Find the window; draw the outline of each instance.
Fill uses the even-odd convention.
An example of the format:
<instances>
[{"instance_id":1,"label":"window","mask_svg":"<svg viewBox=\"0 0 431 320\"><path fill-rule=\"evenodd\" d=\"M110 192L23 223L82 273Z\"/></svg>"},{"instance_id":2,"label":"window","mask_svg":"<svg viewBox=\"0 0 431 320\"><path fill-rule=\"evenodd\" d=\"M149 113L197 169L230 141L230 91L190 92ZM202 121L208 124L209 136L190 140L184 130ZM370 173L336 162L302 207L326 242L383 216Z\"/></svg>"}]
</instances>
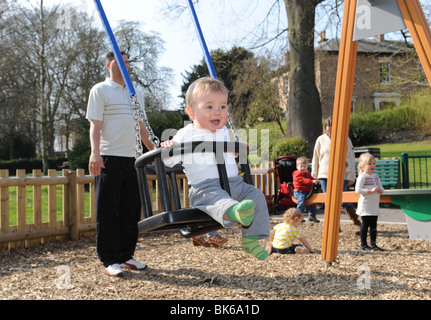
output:
<instances>
[{"instance_id":1,"label":"window","mask_svg":"<svg viewBox=\"0 0 431 320\"><path fill-rule=\"evenodd\" d=\"M289 77L285 76L283 78L283 93L286 97L288 94L288 78Z\"/></svg>"},{"instance_id":2,"label":"window","mask_svg":"<svg viewBox=\"0 0 431 320\"><path fill-rule=\"evenodd\" d=\"M387 84L391 82L390 74L391 66L391 62L389 61L381 61L380 64L380 83L385 84Z\"/></svg>"}]
</instances>

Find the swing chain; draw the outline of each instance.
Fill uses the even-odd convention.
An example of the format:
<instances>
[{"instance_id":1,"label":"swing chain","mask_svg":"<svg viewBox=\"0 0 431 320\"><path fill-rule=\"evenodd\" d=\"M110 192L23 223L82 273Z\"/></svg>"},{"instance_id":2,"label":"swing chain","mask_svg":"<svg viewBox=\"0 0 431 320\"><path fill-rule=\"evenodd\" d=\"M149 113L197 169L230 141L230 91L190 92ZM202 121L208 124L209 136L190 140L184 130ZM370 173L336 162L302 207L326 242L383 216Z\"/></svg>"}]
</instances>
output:
<instances>
[{"instance_id":1,"label":"swing chain","mask_svg":"<svg viewBox=\"0 0 431 320\"><path fill-rule=\"evenodd\" d=\"M136 159L141 155L143 154L143 150L139 121L139 108L137 104L137 99L135 102L133 98L132 97L133 108L133 112L134 126L136 142L136 148L135 157Z\"/></svg>"},{"instance_id":2,"label":"swing chain","mask_svg":"<svg viewBox=\"0 0 431 320\"><path fill-rule=\"evenodd\" d=\"M158 137L154 135L154 133L150 125L147 117L145 111L141 108L138 100L135 94L130 98L132 99L134 124L136 143L136 149L135 158L137 158L143 154L142 137L141 137L139 121L141 120L144 124L146 129L150 136L150 140L154 147L157 148L159 147L160 141Z\"/></svg>"},{"instance_id":3,"label":"swing chain","mask_svg":"<svg viewBox=\"0 0 431 320\"><path fill-rule=\"evenodd\" d=\"M235 141L238 142L239 142L239 136L236 129L235 124L234 126L233 121L229 113L228 114L227 120L230 127L234 135Z\"/></svg>"}]
</instances>

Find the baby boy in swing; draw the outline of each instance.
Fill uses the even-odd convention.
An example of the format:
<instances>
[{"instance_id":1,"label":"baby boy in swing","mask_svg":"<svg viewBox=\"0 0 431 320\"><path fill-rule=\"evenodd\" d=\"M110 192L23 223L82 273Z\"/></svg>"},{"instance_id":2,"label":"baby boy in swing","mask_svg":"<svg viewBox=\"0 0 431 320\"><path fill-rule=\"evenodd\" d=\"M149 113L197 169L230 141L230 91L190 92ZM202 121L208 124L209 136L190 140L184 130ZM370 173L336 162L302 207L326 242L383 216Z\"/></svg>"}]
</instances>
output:
<instances>
[{"instance_id":1,"label":"baby boy in swing","mask_svg":"<svg viewBox=\"0 0 431 320\"><path fill-rule=\"evenodd\" d=\"M268 256L268 252L259 244L258 240L269 237L269 216L265 197L261 191L253 186L244 182L242 177L238 175L238 167L233 153L225 153L225 161L231 195L221 188L215 157L212 153L209 154L196 156L192 155L193 159L179 159L175 156L164 160L166 166L172 166L181 161L190 186L189 195L191 206L206 213L226 228L232 227L237 223L242 224L242 245L245 251L260 260L265 260ZM197 79L186 91L186 111L193 122L178 131L172 140L162 142L161 147L169 147L176 143L195 141L229 141L229 132L225 125L228 117L228 90L221 81L208 77Z\"/></svg>"}]
</instances>

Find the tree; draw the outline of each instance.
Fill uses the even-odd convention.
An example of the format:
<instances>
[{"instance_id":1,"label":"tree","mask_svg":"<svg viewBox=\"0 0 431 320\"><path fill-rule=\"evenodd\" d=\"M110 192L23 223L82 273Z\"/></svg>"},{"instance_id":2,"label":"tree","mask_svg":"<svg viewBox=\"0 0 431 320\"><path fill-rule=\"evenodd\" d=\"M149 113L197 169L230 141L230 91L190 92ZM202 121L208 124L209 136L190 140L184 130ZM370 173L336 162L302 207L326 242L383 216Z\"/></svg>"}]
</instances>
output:
<instances>
[{"instance_id":1,"label":"tree","mask_svg":"<svg viewBox=\"0 0 431 320\"><path fill-rule=\"evenodd\" d=\"M283 111L280 105L280 92L279 84L277 80L285 70L278 67L278 63L269 57L260 56L258 57L251 57L242 63L242 68L236 70L237 76L232 93L237 96L247 95L249 97L247 106L246 119L247 126L252 126L261 121L270 122L276 122L283 136L286 135L282 124L283 118Z\"/></svg>"},{"instance_id":2,"label":"tree","mask_svg":"<svg viewBox=\"0 0 431 320\"><path fill-rule=\"evenodd\" d=\"M274 0L270 10L284 5L286 11L288 23L288 36L289 48L284 48L288 54L287 62L289 71L289 92L287 118L288 136L300 137L306 140L310 146L314 146L315 139L322 133L321 108L319 94L315 84L314 65L314 38L315 12L317 5L326 0L286 0L283 2L280 0ZM266 34L266 29L268 25L273 24L269 11L265 19L266 23L262 22L263 36L259 37L259 42L252 47L257 48L265 45L277 38L282 37L287 30L280 30L274 38L269 38ZM176 4L172 4L167 7L172 12L181 12L186 9L175 1ZM256 0L250 2L256 2Z\"/></svg>"},{"instance_id":3,"label":"tree","mask_svg":"<svg viewBox=\"0 0 431 320\"><path fill-rule=\"evenodd\" d=\"M315 12L316 6L324 0L285 0L286 11L288 18L288 34L290 49L288 56L289 80L289 92L287 114L287 132L288 136L298 136L304 139L310 144L311 149L314 145L315 141L322 131L322 113L319 94L315 84L314 53L314 40Z\"/></svg>"},{"instance_id":4,"label":"tree","mask_svg":"<svg viewBox=\"0 0 431 320\"><path fill-rule=\"evenodd\" d=\"M2 8L0 18L0 29L1 37L0 46L2 54L0 58L0 133L8 143L8 159L13 159L18 155L23 153L16 152L16 143L18 140L17 134L26 140L35 141L34 137L33 124L29 124L27 120L33 117L34 113L34 95L36 91L36 73L34 69L28 69L22 61L26 61L28 54L28 50L24 49L22 37L22 33L18 30L21 25L20 15L6 3L2 3Z\"/></svg>"},{"instance_id":5,"label":"tree","mask_svg":"<svg viewBox=\"0 0 431 320\"><path fill-rule=\"evenodd\" d=\"M138 85L145 93L145 106L149 112L154 111L158 112L164 108L169 102L166 88L170 85L172 77L172 69L165 67L159 67L157 64L160 56L164 50L164 42L156 32L147 33L142 31L142 24L139 22L122 20L114 31L119 47L129 55L129 60L131 67L129 71L132 81Z\"/></svg>"},{"instance_id":6,"label":"tree","mask_svg":"<svg viewBox=\"0 0 431 320\"><path fill-rule=\"evenodd\" d=\"M241 47L234 47L226 52L220 49L215 50L210 53L218 79L222 81L229 90L230 113L236 125L245 124L247 113L247 107L251 94L250 90L239 92L234 92L235 82L241 72L247 72L243 69L248 65L244 62L253 57L253 53ZM192 82L203 76L209 76L208 68L203 58L201 64L193 66L191 71L186 71L181 88L183 98L185 98L185 93Z\"/></svg>"},{"instance_id":7,"label":"tree","mask_svg":"<svg viewBox=\"0 0 431 320\"><path fill-rule=\"evenodd\" d=\"M59 132L69 137L73 132L88 136L88 122L85 117L90 88L95 84L103 80L108 75L105 65L105 56L110 49L106 35L94 22L93 17L70 4L65 7L54 6L47 9L43 0L18 1L0 1L0 48L2 52L0 59L0 139L9 139L11 159L15 157L13 142L18 140L18 132L23 133L28 140L39 146L38 153L43 155L44 171L48 168L47 157L54 155L54 141ZM157 34L148 34L142 31L138 23L124 22L115 29L119 42L130 54L132 62L132 79L141 85L146 94L146 102L150 102L154 110L160 110L168 100L166 88L170 80L170 69L157 66L158 56L163 50L163 42ZM67 14L68 24L61 24L62 14Z\"/></svg>"}]
</instances>

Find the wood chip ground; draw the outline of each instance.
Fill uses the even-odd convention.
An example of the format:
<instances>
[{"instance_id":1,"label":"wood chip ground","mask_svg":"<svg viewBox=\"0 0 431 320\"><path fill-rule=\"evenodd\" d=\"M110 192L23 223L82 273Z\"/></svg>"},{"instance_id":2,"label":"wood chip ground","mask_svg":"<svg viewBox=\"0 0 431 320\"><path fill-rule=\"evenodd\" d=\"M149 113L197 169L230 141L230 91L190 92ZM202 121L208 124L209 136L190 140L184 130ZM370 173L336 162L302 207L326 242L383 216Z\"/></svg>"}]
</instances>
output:
<instances>
[{"instance_id":1,"label":"wood chip ground","mask_svg":"<svg viewBox=\"0 0 431 320\"><path fill-rule=\"evenodd\" d=\"M0 300L12 300L42 299L47 300L133 300L138 299L161 300L218 300L222 299L247 300L280 300L284 299L305 300L387 300L410 299L431 300L431 241L409 239L407 225L378 224L378 244L385 252L364 252L359 249L359 237L354 234L351 224L342 224L339 242L338 258L330 267L326 267L320 255L323 227L323 222L315 224L307 222L301 226L305 236L320 253L305 255L285 255L273 254L264 262L259 261L244 252L240 244L240 229L236 227L220 232L230 238L228 244L222 249L194 247L189 239L182 238L177 232L158 233L141 236L138 243L135 258L149 265L145 271L126 271L124 279L107 276L103 267L97 258L94 238L85 238L77 242L55 242L32 248L0 252Z\"/></svg>"}]
</instances>

